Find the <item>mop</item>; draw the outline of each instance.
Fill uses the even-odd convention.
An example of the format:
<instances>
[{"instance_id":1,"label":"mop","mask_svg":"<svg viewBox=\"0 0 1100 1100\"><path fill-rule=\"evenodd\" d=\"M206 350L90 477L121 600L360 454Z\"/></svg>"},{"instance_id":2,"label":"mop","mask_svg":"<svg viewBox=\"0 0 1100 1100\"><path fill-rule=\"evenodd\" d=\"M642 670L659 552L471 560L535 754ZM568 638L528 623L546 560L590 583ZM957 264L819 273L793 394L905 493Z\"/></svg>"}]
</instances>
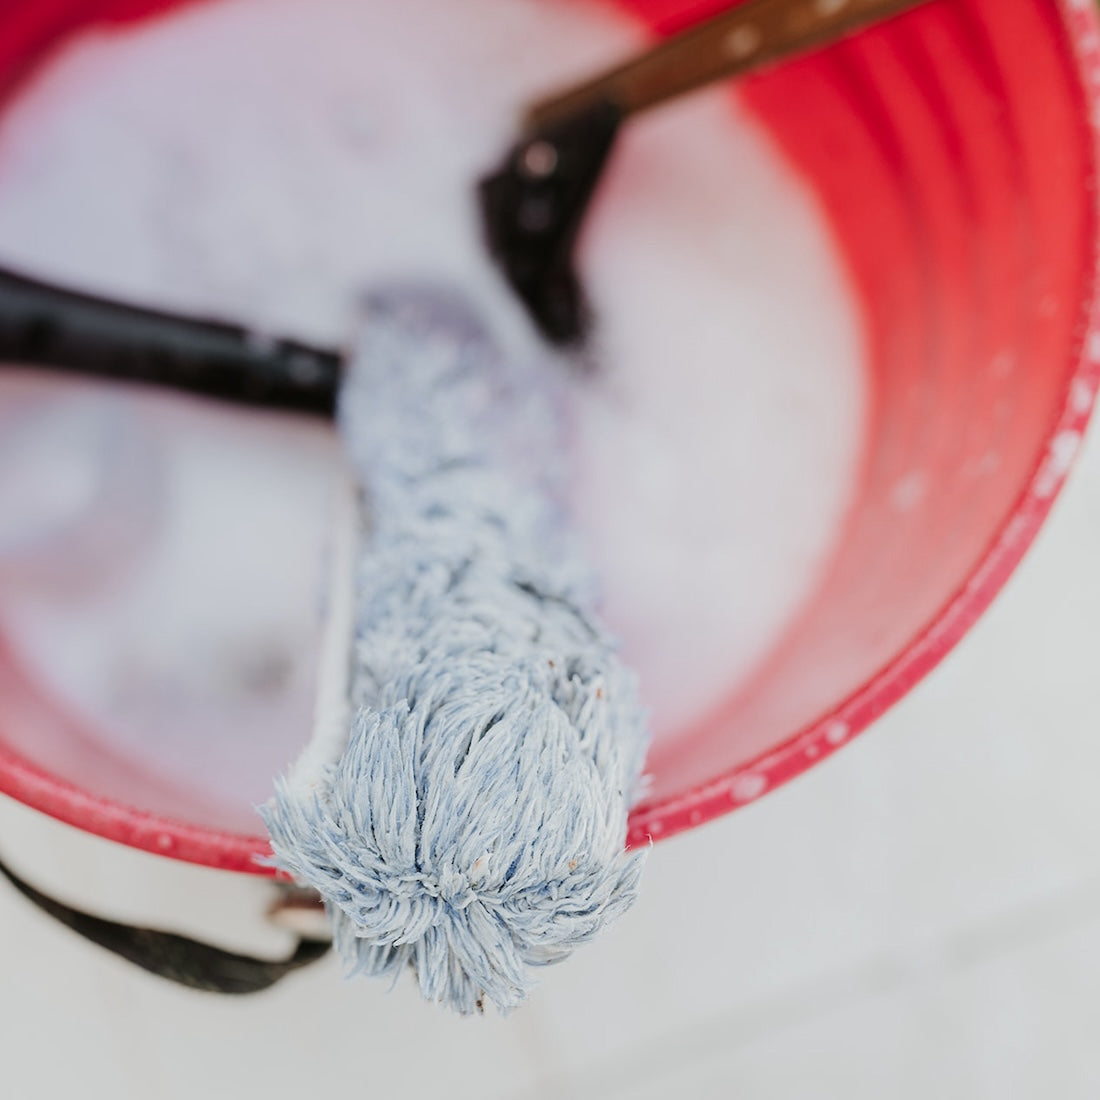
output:
<instances>
[{"instance_id":1,"label":"mop","mask_svg":"<svg viewBox=\"0 0 1100 1100\"><path fill-rule=\"evenodd\" d=\"M465 1014L489 1002L504 1012L526 1000L540 967L563 959L621 915L635 899L645 853L625 851L626 813L639 794L647 731L633 676L617 658L614 643L595 616L595 580L569 533L560 502L567 471L565 377L553 365L507 362L463 299L448 290L408 288L373 296L340 393L338 419L359 491L350 643L330 666L346 674L313 743L262 809L278 867L321 894L331 921L335 944L348 973L391 977L411 967L424 997ZM328 615L339 639L340 607Z\"/></svg>"}]
</instances>

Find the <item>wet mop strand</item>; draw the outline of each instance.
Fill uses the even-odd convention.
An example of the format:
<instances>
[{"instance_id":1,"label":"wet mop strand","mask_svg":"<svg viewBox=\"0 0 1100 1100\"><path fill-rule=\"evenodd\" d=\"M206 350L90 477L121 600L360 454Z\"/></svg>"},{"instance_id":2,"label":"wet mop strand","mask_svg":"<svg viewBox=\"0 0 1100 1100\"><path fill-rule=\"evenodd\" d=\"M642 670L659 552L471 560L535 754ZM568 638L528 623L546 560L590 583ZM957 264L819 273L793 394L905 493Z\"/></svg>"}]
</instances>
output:
<instances>
[{"instance_id":1,"label":"wet mop strand","mask_svg":"<svg viewBox=\"0 0 1100 1100\"><path fill-rule=\"evenodd\" d=\"M504 360L463 302L448 292L418 289L375 296L342 390L338 419L361 492L349 690L350 730L327 766L293 769L263 812L279 866L323 895L348 972L395 977L411 965L424 997L467 1014L489 1002L506 1011L527 998L539 967L561 960L623 913L636 896L644 855L624 850L627 811L639 793L647 731L633 676L616 657L615 646L594 616L594 580L568 534L554 495L563 473L561 381L545 363L524 368Z\"/></svg>"}]
</instances>

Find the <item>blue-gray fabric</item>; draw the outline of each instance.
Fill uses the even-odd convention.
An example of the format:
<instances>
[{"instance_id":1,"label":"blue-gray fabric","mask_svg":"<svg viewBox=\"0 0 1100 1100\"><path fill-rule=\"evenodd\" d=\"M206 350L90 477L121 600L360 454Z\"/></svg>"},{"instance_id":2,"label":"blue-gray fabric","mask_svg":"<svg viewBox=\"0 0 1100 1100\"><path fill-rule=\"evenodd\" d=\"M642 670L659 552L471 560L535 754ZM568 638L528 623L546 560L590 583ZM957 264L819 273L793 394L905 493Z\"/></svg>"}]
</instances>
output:
<instances>
[{"instance_id":1,"label":"blue-gray fabric","mask_svg":"<svg viewBox=\"0 0 1100 1100\"><path fill-rule=\"evenodd\" d=\"M350 972L394 977L411 966L425 998L468 1014L488 1001L506 1012L528 997L539 967L561 960L621 915L635 899L644 853L624 851L627 811L639 792L647 729L634 680L594 613L593 575L567 532L554 492L567 474L564 382L547 364L520 366L501 357L472 312L451 292L409 289L373 297L343 388L339 416L346 445L364 494L351 677L352 724L345 751L311 791L280 780L274 800L262 809L279 866L323 895L333 923L335 943Z\"/></svg>"}]
</instances>

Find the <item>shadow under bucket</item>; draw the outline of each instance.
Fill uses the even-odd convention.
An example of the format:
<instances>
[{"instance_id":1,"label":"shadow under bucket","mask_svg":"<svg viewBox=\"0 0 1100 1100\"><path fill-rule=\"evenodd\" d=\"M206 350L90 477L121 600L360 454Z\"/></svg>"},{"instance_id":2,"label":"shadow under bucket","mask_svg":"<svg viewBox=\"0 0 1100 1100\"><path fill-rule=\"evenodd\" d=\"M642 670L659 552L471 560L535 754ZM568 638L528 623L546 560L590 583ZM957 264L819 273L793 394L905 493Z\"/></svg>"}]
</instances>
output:
<instances>
[{"instance_id":1,"label":"shadow under bucket","mask_svg":"<svg viewBox=\"0 0 1100 1100\"><path fill-rule=\"evenodd\" d=\"M1100 39L1093 7L1064 0L932 0L904 17L716 93L731 123L761 135L802 206L785 211L783 187L769 215L779 222L813 219L851 332L828 347L846 349L847 362L821 364L825 385L849 386L844 410L820 405L820 415L844 422L846 482L833 492L838 522L823 541L796 603L756 652L733 659L722 690L693 690L696 705L672 704L678 668L646 649L655 624L629 618L630 586L611 596L608 619L639 659L643 691L666 671L671 688L654 689L656 736L649 762L651 792L631 816L629 843L661 839L754 800L834 752L903 695L962 637L1012 572L1060 489L1087 422L1100 372L1100 339L1096 331L1096 118L1100 83ZM251 807L309 737L309 713L288 716L286 740L235 748L252 772L235 806L156 772L125 751L106 752L83 720L36 682L9 639L0 634L0 791L82 829L152 852L228 870L270 875L255 859L270 851ZM77 31L150 21L174 8L203 10L220 5L159 0L24 0L0 16L0 76L13 110L58 45ZM729 4L627 0L591 9L634 34L671 32ZM337 451L329 429L305 425L219 412L227 439L251 431L261 449L277 436L325 465ZM811 324L804 287L784 297L782 270L746 253L741 286L766 286L770 308L791 328ZM598 225L614 222L617 199L629 210L633 177L625 167L594 208L594 240L581 248L596 292L614 273L602 270ZM741 527L762 538L785 499L757 490ZM704 471L716 500L768 475L749 468ZM672 586L693 564L685 560L654 568L636 584ZM663 146L641 138L627 156L640 173ZM194 777L221 766L197 740L187 769ZM667 328L680 323L675 308L657 294L646 308ZM684 668L721 667L705 638ZM812 489L820 472L812 453L791 476ZM605 576L623 551L610 539L595 555ZM732 622L743 614L734 592L717 609ZM595 498L578 512L582 530L600 508ZM752 366L765 374L791 369L781 360ZM739 580L746 597L758 580L748 571ZM731 335L729 362L747 353ZM653 125L675 130L673 114Z\"/></svg>"}]
</instances>

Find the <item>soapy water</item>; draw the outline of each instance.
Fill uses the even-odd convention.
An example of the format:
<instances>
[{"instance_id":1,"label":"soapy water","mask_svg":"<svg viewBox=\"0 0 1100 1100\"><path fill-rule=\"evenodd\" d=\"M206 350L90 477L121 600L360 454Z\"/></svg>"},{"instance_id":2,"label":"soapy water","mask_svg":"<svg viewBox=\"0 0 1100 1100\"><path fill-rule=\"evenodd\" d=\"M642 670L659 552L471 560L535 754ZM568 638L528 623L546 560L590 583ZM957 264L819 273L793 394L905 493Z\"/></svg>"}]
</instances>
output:
<instances>
[{"instance_id":1,"label":"soapy water","mask_svg":"<svg viewBox=\"0 0 1100 1100\"><path fill-rule=\"evenodd\" d=\"M363 288L410 276L457 282L484 311L512 355L535 355L533 333L484 254L473 196L474 181L499 162L523 102L619 58L644 40L635 25L595 4L510 0L408 0L220 0L133 28L89 33L61 49L0 119L0 262L111 296L240 321L263 330L339 345L350 337ZM580 266L600 320L593 346L598 370L575 387L569 510L602 578L605 620L623 638L659 738L671 738L746 682L814 589L845 514L861 444L863 401L859 321L813 197L725 87L668 106L625 130L580 245ZM8 371L0 375L0 628L26 673L78 717L96 739L219 806L219 823L255 829L251 808L309 740L330 523L346 479L331 428L285 416L229 410L173 395Z\"/></svg>"}]
</instances>

